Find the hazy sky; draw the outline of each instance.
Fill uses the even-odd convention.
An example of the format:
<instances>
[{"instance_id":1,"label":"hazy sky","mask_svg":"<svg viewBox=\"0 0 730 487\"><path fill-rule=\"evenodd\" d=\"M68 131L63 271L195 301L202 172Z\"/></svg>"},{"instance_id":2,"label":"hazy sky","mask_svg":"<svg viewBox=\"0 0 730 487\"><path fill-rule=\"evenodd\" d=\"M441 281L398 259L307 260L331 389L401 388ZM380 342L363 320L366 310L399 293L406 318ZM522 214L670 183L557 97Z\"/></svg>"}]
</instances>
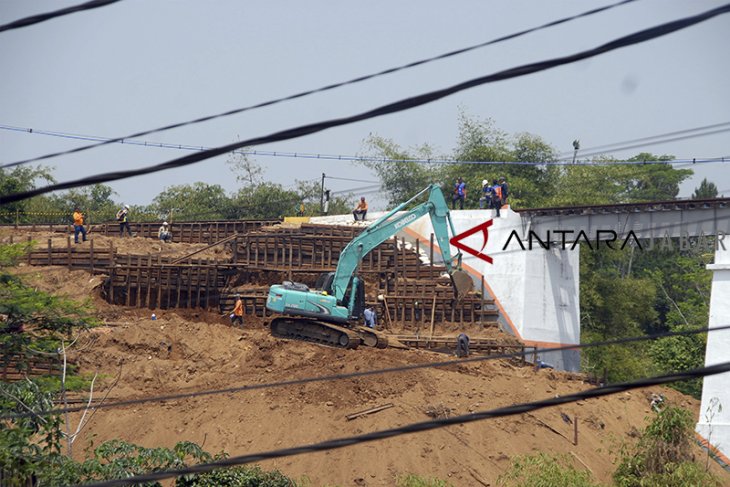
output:
<instances>
[{"instance_id":1,"label":"hazy sky","mask_svg":"<svg viewBox=\"0 0 730 487\"><path fill-rule=\"evenodd\" d=\"M413 1L373 0L366 2L340 1L126 0L107 7L68 16L0 34L0 124L62 132L114 137L237 108L333 83L485 41L614 2L605 1ZM730 121L730 15L726 14L666 37L537 74L478 87L417 109L258 148L262 150L353 155L361 152L363 139L373 132L408 147L428 142L449 156L456 145L459 111L484 119L510 134L528 132L541 136L561 153L571 151L574 138L585 148ZM399 99L519 65L578 52L638 30L714 8L726 2L703 0L641 0L597 15L441 61L344 88L210 122L148 136L143 140L190 145L216 146L312 122L354 114ZM159 163L188 153L176 150L116 144L48 161L58 180ZM189 167L112 183L118 200L135 204L147 203L167 186L200 181L236 190L236 183L222 156ZM374 175L357 163L258 156L267 179L289 186L296 180L319 179L321 174L372 181ZM0 164L84 145L81 141L0 130ZM730 156L730 132L648 147L642 150L684 159ZM0 0L0 23L79 3L75 1ZM704 176L730 195L730 162L697 167L693 180L683 186L682 195L688 195ZM331 180L327 186L336 191L365 184ZM623 159L641 152L642 148L612 154Z\"/></svg>"}]
</instances>

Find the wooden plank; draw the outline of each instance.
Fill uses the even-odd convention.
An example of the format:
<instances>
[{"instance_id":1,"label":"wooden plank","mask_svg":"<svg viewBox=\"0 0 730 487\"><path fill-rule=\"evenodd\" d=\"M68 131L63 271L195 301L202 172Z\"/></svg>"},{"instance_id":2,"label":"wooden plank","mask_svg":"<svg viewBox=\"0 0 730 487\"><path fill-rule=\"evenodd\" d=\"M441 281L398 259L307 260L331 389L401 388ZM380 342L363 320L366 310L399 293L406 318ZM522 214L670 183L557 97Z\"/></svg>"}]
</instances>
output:
<instances>
[{"instance_id":1,"label":"wooden plank","mask_svg":"<svg viewBox=\"0 0 730 487\"><path fill-rule=\"evenodd\" d=\"M345 416L348 421L349 421L357 418L385 410L394 407L394 403L389 403L382 405L378 406L354 413Z\"/></svg>"}]
</instances>

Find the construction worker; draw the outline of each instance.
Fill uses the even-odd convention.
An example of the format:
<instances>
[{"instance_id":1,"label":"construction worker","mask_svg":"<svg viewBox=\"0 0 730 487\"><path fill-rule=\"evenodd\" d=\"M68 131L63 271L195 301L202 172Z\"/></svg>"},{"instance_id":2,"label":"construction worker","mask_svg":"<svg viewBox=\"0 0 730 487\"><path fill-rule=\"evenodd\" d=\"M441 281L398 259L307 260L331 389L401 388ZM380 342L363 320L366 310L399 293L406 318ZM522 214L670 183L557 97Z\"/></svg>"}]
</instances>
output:
<instances>
[{"instance_id":1,"label":"construction worker","mask_svg":"<svg viewBox=\"0 0 730 487\"><path fill-rule=\"evenodd\" d=\"M489 183L488 179L482 180L482 195L479 200L479 209L487 208L491 208L491 204L493 188Z\"/></svg>"},{"instance_id":2,"label":"construction worker","mask_svg":"<svg viewBox=\"0 0 730 487\"><path fill-rule=\"evenodd\" d=\"M73 215L74 227L74 233L75 243L79 245L79 233L81 233L84 243L86 240L86 231L84 227L84 216L79 207L75 207Z\"/></svg>"},{"instance_id":3,"label":"construction worker","mask_svg":"<svg viewBox=\"0 0 730 487\"><path fill-rule=\"evenodd\" d=\"M243 327L243 303L240 294L236 294L236 299L233 311L231 315L231 323L233 327L238 323L239 326Z\"/></svg>"},{"instance_id":4,"label":"construction worker","mask_svg":"<svg viewBox=\"0 0 730 487\"><path fill-rule=\"evenodd\" d=\"M469 353L469 338L466 334L462 333L457 336L457 346L456 353L457 357L468 357Z\"/></svg>"},{"instance_id":5,"label":"construction worker","mask_svg":"<svg viewBox=\"0 0 730 487\"><path fill-rule=\"evenodd\" d=\"M466 184L460 176L456 182L454 186L454 193L452 197L452 209L455 209L457 200L459 203L459 208L463 210L464 204L466 197Z\"/></svg>"},{"instance_id":6,"label":"construction worker","mask_svg":"<svg viewBox=\"0 0 730 487\"><path fill-rule=\"evenodd\" d=\"M500 209L502 205L502 188L496 179L493 181L492 192L492 200L490 208L495 209L496 211L496 217L500 217Z\"/></svg>"},{"instance_id":7,"label":"construction worker","mask_svg":"<svg viewBox=\"0 0 730 487\"><path fill-rule=\"evenodd\" d=\"M117 212L116 217L117 221L119 221L120 225L120 236L123 237L125 228L126 228L128 234L131 238L132 234L131 229L128 220L129 209L129 205L125 205L122 209Z\"/></svg>"},{"instance_id":8,"label":"construction worker","mask_svg":"<svg viewBox=\"0 0 730 487\"><path fill-rule=\"evenodd\" d=\"M158 232L158 236L159 240L164 241L162 242L169 243L172 239L172 234L169 229L168 222L164 221L162 225L159 229Z\"/></svg>"},{"instance_id":9,"label":"construction worker","mask_svg":"<svg viewBox=\"0 0 730 487\"><path fill-rule=\"evenodd\" d=\"M509 186L504 176L503 176L499 178L499 181L501 189L501 205L503 206L507 204L507 199L509 195Z\"/></svg>"},{"instance_id":10,"label":"construction worker","mask_svg":"<svg viewBox=\"0 0 730 487\"><path fill-rule=\"evenodd\" d=\"M377 324L377 315L373 307L369 307L364 310L363 314L364 316L365 326L370 327L368 328L374 329Z\"/></svg>"},{"instance_id":11,"label":"construction worker","mask_svg":"<svg viewBox=\"0 0 730 487\"><path fill-rule=\"evenodd\" d=\"M368 208L368 205L366 201L364 195L360 200L353 212L354 220L358 222L358 214L362 217L359 219L365 221Z\"/></svg>"}]
</instances>

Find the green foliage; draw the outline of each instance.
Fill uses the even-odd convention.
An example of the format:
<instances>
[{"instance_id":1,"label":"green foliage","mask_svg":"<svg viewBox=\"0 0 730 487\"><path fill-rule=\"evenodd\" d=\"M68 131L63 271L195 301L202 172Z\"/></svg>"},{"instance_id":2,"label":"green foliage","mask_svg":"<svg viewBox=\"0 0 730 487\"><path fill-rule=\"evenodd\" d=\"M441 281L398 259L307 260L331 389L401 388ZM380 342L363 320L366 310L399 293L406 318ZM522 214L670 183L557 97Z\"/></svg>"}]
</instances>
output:
<instances>
[{"instance_id":1,"label":"green foliage","mask_svg":"<svg viewBox=\"0 0 730 487\"><path fill-rule=\"evenodd\" d=\"M389 196L389 204L394 206L407 200L433 182L441 180L440 168L433 166L429 166L413 162L407 162L411 159L426 159L433 156L432 149L426 145L419 148L412 149L412 153L408 152L391 140L372 134L364 141L365 153L368 157L400 160L404 162L386 162L373 160L362 163L376 172L382 183L382 188Z\"/></svg>"},{"instance_id":2,"label":"green foliage","mask_svg":"<svg viewBox=\"0 0 730 487\"><path fill-rule=\"evenodd\" d=\"M50 458L55 458L60 454L61 442L61 417L44 417L33 415L25 418L0 422L0 467L7 485L25 485L24 481L34 473L46 468ZM20 381L16 383L0 383L0 411L4 414L35 412L52 409L52 393L42 391L33 381Z\"/></svg>"},{"instance_id":3,"label":"green foliage","mask_svg":"<svg viewBox=\"0 0 730 487\"><path fill-rule=\"evenodd\" d=\"M436 478L427 478L412 474L408 474L403 476L398 477L396 481L396 487L449 487L452 485L444 480Z\"/></svg>"},{"instance_id":4,"label":"green foliage","mask_svg":"<svg viewBox=\"0 0 730 487\"><path fill-rule=\"evenodd\" d=\"M167 188L155 197L147 210L157 214L159 219L165 219L178 221L185 220L212 220L225 218L229 210L231 202L221 185L212 185L201 182L196 182L191 184L175 185Z\"/></svg>"},{"instance_id":5,"label":"green foliage","mask_svg":"<svg viewBox=\"0 0 730 487\"><path fill-rule=\"evenodd\" d=\"M709 182L705 177L700 184L700 186L696 188L692 196L692 199L706 199L717 198L719 193L717 186L713 182Z\"/></svg>"},{"instance_id":6,"label":"green foliage","mask_svg":"<svg viewBox=\"0 0 730 487\"><path fill-rule=\"evenodd\" d=\"M586 471L576 469L570 462L569 458L564 455L552 456L544 453L540 453L536 455L520 456L513 459L509 470L498 479L498 485L520 487L524 486L539 487L591 487L600 485L593 482L591 474Z\"/></svg>"},{"instance_id":7,"label":"green foliage","mask_svg":"<svg viewBox=\"0 0 730 487\"><path fill-rule=\"evenodd\" d=\"M235 467L224 469L220 469L210 473L200 475L190 476L185 479L181 478L176 481L176 487L296 487L296 483L278 471L267 472L262 470L257 467Z\"/></svg>"},{"instance_id":8,"label":"green foliage","mask_svg":"<svg viewBox=\"0 0 730 487\"><path fill-rule=\"evenodd\" d=\"M27 191L35 189L37 181L55 182L52 176L49 168L35 167L27 166L17 166L11 170L7 169L0 169L0 194L8 194ZM20 222L25 221L25 217L22 213L26 212L29 204L29 200L24 200L3 205L0 209L0 223L15 223L17 218ZM15 216L21 213L20 218Z\"/></svg>"},{"instance_id":9,"label":"green foliage","mask_svg":"<svg viewBox=\"0 0 730 487\"><path fill-rule=\"evenodd\" d=\"M0 245L0 269L16 265L20 258L27 254L34 247L34 242L28 242L13 244L6 244Z\"/></svg>"},{"instance_id":10,"label":"green foliage","mask_svg":"<svg viewBox=\"0 0 730 487\"><path fill-rule=\"evenodd\" d=\"M692 414L688 411L677 407L669 406L660 411L643 432L635 446L631 448L624 447L619 460L619 465L614 474L615 484L622 487L707 486L720 485L719 481L692 461L691 447L692 429L694 423Z\"/></svg>"}]
</instances>

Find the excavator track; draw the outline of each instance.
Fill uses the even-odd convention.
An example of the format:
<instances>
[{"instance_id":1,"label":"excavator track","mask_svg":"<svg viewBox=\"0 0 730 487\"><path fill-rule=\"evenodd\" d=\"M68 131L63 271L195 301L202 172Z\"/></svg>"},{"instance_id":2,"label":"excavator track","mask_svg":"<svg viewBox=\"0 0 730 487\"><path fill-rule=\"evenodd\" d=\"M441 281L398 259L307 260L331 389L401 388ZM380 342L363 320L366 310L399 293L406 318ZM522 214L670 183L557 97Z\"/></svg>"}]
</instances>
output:
<instances>
[{"instance_id":1,"label":"excavator track","mask_svg":"<svg viewBox=\"0 0 730 487\"><path fill-rule=\"evenodd\" d=\"M271 334L276 337L314 342L340 348L351 349L357 348L362 342L361 336L356 332L347 328L313 319L301 318L280 317L272 320L270 326Z\"/></svg>"},{"instance_id":2,"label":"excavator track","mask_svg":"<svg viewBox=\"0 0 730 487\"><path fill-rule=\"evenodd\" d=\"M360 336L362 341L363 345L376 348L383 349L388 347L388 339L386 335L382 333L376 331L367 327L359 326L353 330Z\"/></svg>"}]
</instances>

